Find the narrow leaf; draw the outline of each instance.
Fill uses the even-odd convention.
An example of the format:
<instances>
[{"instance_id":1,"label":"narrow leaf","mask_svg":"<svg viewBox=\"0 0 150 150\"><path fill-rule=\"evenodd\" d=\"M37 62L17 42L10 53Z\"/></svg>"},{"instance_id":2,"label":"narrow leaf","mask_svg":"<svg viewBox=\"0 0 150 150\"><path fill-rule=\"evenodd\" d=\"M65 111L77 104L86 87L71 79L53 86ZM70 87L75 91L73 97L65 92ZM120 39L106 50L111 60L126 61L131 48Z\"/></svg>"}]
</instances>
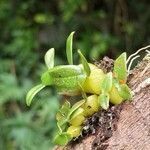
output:
<instances>
[{"instance_id":1,"label":"narrow leaf","mask_svg":"<svg viewBox=\"0 0 150 150\"><path fill-rule=\"evenodd\" d=\"M81 92L83 99L87 100L87 96L80 82L78 82L78 84L81 90Z\"/></svg>"},{"instance_id":2,"label":"narrow leaf","mask_svg":"<svg viewBox=\"0 0 150 150\"><path fill-rule=\"evenodd\" d=\"M42 84L40 84L36 86L31 89L27 94L26 98L26 102L27 106L31 106L30 105L35 95L46 86Z\"/></svg>"},{"instance_id":3,"label":"narrow leaf","mask_svg":"<svg viewBox=\"0 0 150 150\"><path fill-rule=\"evenodd\" d=\"M109 92L111 90L112 86L112 78L113 80L112 74L110 71L109 74L108 72L102 82L101 86L101 90L105 92Z\"/></svg>"},{"instance_id":4,"label":"narrow leaf","mask_svg":"<svg viewBox=\"0 0 150 150\"><path fill-rule=\"evenodd\" d=\"M55 144L63 146L67 144L71 139L70 135L66 133L61 133L63 134L57 134L55 138L54 137L54 142Z\"/></svg>"},{"instance_id":5,"label":"narrow leaf","mask_svg":"<svg viewBox=\"0 0 150 150\"><path fill-rule=\"evenodd\" d=\"M91 71L88 63L86 59L83 55L79 49L78 52L78 53L81 59L81 61L87 76L90 76Z\"/></svg>"},{"instance_id":6,"label":"narrow leaf","mask_svg":"<svg viewBox=\"0 0 150 150\"><path fill-rule=\"evenodd\" d=\"M57 121L66 120L68 114L70 110L70 103L67 101L66 101L59 110L56 115L56 119Z\"/></svg>"},{"instance_id":7,"label":"narrow leaf","mask_svg":"<svg viewBox=\"0 0 150 150\"><path fill-rule=\"evenodd\" d=\"M62 106L60 110L60 112L66 116L67 116L68 112L69 113L71 105L70 106L70 102L66 101Z\"/></svg>"},{"instance_id":8,"label":"narrow leaf","mask_svg":"<svg viewBox=\"0 0 150 150\"><path fill-rule=\"evenodd\" d=\"M99 103L102 108L106 110L109 108L109 94L107 93L102 93L99 97Z\"/></svg>"},{"instance_id":9,"label":"narrow leaf","mask_svg":"<svg viewBox=\"0 0 150 150\"><path fill-rule=\"evenodd\" d=\"M56 115L57 124L60 131L62 131L66 128L68 120L68 118L67 117L70 111L70 104L67 100L60 109Z\"/></svg>"},{"instance_id":10,"label":"narrow leaf","mask_svg":"<svg viewBox=\"0 0 150 150\"><path fill-rule=\"evenodd\" d=\"M50 69L54 67L54 56L55 52L54 48L52 48L48 50L45 55L44 60L45 58L45 63L49 70Z\"/></svg>"},{"instance_id":11,"label":"narrow leaf","mask_svg":"<svg viewBox=\"0 0 150 150\"><path fill-rule=\"evenodd\" d=\"M126 58L126 53L125 52L123 53L115 60L114 64L114 68L113 72L116 78L121 82L125 83L127 79L127 73Z\"/></svg>"},{"instance_id":12,"label":"narrow leaf","mask_svg":"<svg viewBox=\"0 0 150 150\"><path fill-rule=\"evenodd\" d=\"M58 125L59 132L61 132L65 131L68 126L68 120L64 119L65 120L59 120L57 123L57 127Z\"/></svg>"},{"instance_id":13,"label":"narrow leaf","mask_svg":"<svg viewBox=\"0 0 150 150\"><path fill-rule=\"evenodd\" d=\"M132 97L132 91L131 90L126 84L122 84L121 86L120 84L120 90L118 90L119 94L122 98L126 100L130 100Z\"/></svg>"},{"instance_id":14,"label":"narrow leaf","mask_svg":"<svg viewBox=\"0 0 150 150\"><path fill-rule=\"evenodd\" d=\"M72 43L73 39L73 36L75 32L71 32L71 33L67 39L66 44L66 53L68 62L71 66L73 64L73 60L72 49L72 45L73 41Z\"/></svg>"},{"instance_id":15,"label":"narrow leaf","mask_svg":"<svg viewBox=\"0 0 150 150\"><path fill-rule=\"evenodd\" d=\"M79 107L85 103L85 100L82 100L74 104L70 110L69 114L68 115L68 119L72 114L72 113L78 109Z\"/></svg>"},{"instance_id":16,"label":"narrow leaf","mask_svg":"<svg viewBox=\"0 0 150 150\"><path fill-rule=\"evenodd\" d=\"M59 123L60 122L57 122L57 126L59 130L60 134L61 133L63 132L61 127Z\"/></svg>"}]
</instances>

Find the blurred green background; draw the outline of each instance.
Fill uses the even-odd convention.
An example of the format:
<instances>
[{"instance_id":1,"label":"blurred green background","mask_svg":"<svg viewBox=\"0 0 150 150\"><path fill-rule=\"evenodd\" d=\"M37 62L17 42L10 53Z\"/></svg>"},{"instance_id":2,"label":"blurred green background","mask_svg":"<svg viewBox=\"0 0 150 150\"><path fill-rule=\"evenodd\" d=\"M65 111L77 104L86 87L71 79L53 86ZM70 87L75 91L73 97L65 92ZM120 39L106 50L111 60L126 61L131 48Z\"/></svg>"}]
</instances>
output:
<instances>
[{"instance_id":1,"label":"blurred green background","mask_svg":"<svg viewBox=\"0 0 150 150\"><path fill-rule=\"evenodd\" d=\"M40 0L0 0L0 150L47 150L53 148L52 137L55 132L55 112L58 110L60 97L56 95L56 91L50 88L43 91L38 95L30 108L25 105L25 96L27 92L32 86L37 84L40 80L40 75L45 69L43 57L45 53L49 48L53 47L56 49L55 64L66 64L65 47L65 42L67 37L71 31L76 31L74 42L74 53L79 47L86 57L92 61L101 59L105 54L112 58L116 58L121 52L126 51L129 55L139 48L147 45L150 40L150 17L149 0L144 0L140 1L134 0ZM74 58L78 64L78 58L76 52Z\"/></svg>"}]
</instances>

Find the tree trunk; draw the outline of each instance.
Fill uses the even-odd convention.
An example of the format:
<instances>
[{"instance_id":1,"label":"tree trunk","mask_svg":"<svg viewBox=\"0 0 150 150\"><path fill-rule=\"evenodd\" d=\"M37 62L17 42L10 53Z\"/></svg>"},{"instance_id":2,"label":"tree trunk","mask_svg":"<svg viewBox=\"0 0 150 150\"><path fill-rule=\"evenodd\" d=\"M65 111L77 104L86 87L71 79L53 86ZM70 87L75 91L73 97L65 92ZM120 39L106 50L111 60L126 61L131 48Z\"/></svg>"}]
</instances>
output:
<instances>
[{"instance_id":1,"label":"tree trunk","mask_svg":"<svg viewBox=\"0 0 150 150\"><path fill-rule=\"evenodd\" d=\"M65 149L74 150L149 150L150 148L150 59L147 57L140 63L138 65L131 73L128 80L128 84L134 93L134 96L132 102L125 102L125 103L121 105L121 109L119 114L119 118L116 124L116 129L115 129L110 137L103 141L100 139L103 137L99 137L99 129L97 129L95 134L92 134L87 137L82 139L80 142L66 146ZM58 150L64 149L59 147L57 149Z\"/></svg>"}]
</instances>

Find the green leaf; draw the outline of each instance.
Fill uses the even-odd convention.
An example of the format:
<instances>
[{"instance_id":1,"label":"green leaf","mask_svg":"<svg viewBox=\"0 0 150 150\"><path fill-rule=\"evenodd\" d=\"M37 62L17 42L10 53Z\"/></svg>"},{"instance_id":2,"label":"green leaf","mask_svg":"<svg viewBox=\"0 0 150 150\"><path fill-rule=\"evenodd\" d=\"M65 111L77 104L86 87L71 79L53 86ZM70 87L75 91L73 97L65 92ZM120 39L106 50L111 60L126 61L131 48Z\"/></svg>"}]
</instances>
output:
<instances>
[{"instance_id":1,"label":"green leaf","mask_svg":"<svg viewBox=\"0 0 150 150\"><path fill-rule=\"evenodd\" d=\"M69 119L67 118L70 111L70 104L67 100L62 106L56 115L57 125L60 131L63 131L67 126Z\"/></svg>"},{"instance_id":2,"label":"green leaf","mask_svg":"<svg viewBox=\"0 0 150 150\"><path fill-rule=\"evenodd\" d=\"M52 85L53 83L52 77L50 75L48 71L44 73L43 73L41 77L42 84L46 86L48 85Z\"/></svg>"},{"instance_id":3,"label":"green leaf","mask_svg":"<svg viewBox=\"0 0 150 150\"><path fill-rule=\"evenodd\" d=\"M68 114L70 110L70 104L67 100L62 106L56 115L56 120L59 121L66 119Z\"/></svg>"},{"instance_id":4,"label":"green leaf","mask_svg":"<svg viewBox=\"0 0 150 150\"><path fill-rule=\"evenodd\" d=\"M106 110L109 108L109 94L107 93L102 93L99 97L99 103L102 108Z\"/></svg>"},{"instance_id":5,"label":"green leaf","mask_svg":"<svg viewBox=\"0 0 150 150\"><path fill-rule=\"evenodd\" d=\"M72 50L72 46L73 36L75 32L71 32L71 33L67 39L66 44L66 53L68 62L71 66L73 63L73 59Z\"/></svg>"},{"instance_id":6,"label":"green leaf","mask_svg":"<svg viewBox=\"0 0 150 150\"><path fill-rule=\"evenodd\" d=\"M60 133L64 132L63 131L59 123L60 122L57 122L57 126L59 130ZM56 115L57 115L57 114L56 113Z\"/></svg>"},{"instance_id":7,"label":"green leaf","mask_svg":"<svg viewBox=\"0 0 150 150\"><path fill-rule=\"evenodd\" d=\"M63 115L67 115L70 110L71 104L70 106L70 102L66 101L63 105L60 110L61 113L63 113Z\"/></svg>"},{"instance_id":8,"label":"green leaf","mask_svg":"<svg viewBox=\"0 0 150 150\"><path fill-rule=\"evenodd\" d=\"M81 59L81 61L87 76L90 76L91 71L88 63L86 59L83 55L79 49L78 52L78 53Z\"/></svg>"},{"instance_id":9,"label":"green leaf","mask_svg":"<svg viewBox=\"0 0 150 150\"><path fill-rule=\"evenodd\" d=\"M68 129L68 124L69 126L68 121L70 121L65 118L62 119L57 122L57 124L58 128L60 133L61 133L66 130L67 127Z\"/></svg>"},{"instance_id":10,"label":"green leaf","mask_svg":"<svg viewBox=\"0 0 150 150\"><path fill-rule=\"evenodd\" d=\"M118 89L116 90L120 90L120 84L118 80L114 78L113 79L113 85Z\"/></svg>"},{"instance_id":11,"label":"green leaf","mask_svg":"<svg viewBox=\"0 0 150 150\"><path fill-rule=\"evenodd\" d=\"M126 100L130 100L132 97L132 91L131 90L126 84L122 84L121 86L120 84L120 90L118 90L119 94L122 98Z\"/></svg>"},{"instance_id":12,"label":"green leaf","mask_svg":"<svg viewBox=\"0 0 150 150\"><path fill-rule=\"evenodd\" d=\"M127 79L127 73L126 58L126 53L125 52L123 53L115 60L114 64L114 68L113 72L116 78L120 81L124 82L125 83Z\"/></svg>"},{"instance_id":13,"label":"green leaf","mask_svg":"<svg viewBox=\"0 0 150 150\"><path fill-rule=\"evenodd\" d=\"M54 139L54 143L58 145L65 146L71 139L70 135L66 133L61 133L63 134L57 134L55 138Z\"/></svg>"},{"instance_id":14,"label":"green leaf","mask_svg":"<svg viewBox=\"0 0 150 150\"><path fill-rule=\"evenodd\" d=\"M101 86L100 86L102 91L107 92L109 92L111 90L112 86L112 78L113 80L112 74L110 71L109 74L108 72L102 82Z\"/></svg>"},{"instance_id":15,"label":"green leaf","mask_svg":"<svg viewBox=\"0 0 150 150\"><path fill-rule=\"evenodd\" d=\"M80 88L83 99L87 100L87 96L80 82L78 80L78 85Z\"/></svg>"},{"instance_id":16,"label":"green leaf","mask_svg":"<svg viewBox=\"0 0 150 150\"><path fill-rule=\"evenodd\" d=\"M35 95L46 86L42 84L40 84L36 86L31 89L27 94L26 98L26 102L27 106L31 106L30 105Z\"/></svg>"},{"instance_id":17,"label":"green leaf","mask_svg":"<svg viewBox=\"0 0 150 150\"><path fill-rule=\"evenodd\" d=\"M131 89L126 85L128 84L120 84L117 80L113 80L113 83L115 87L116 87L119 94L124 100L127 100L131 99L133 95Z\"/></svg>"},{"instance_id":18,"label":"green leaf","mask_svg":"<svg viewBox=\"0 0 150 150\"><path fill-rule=\"evenodd\" d=\"M54 55L55 51L54 48L52 48L48 50L45 55L44 60L45 58L45 63L49 70L50 69L54 67Z\"/></svg>"},{"instance_id":19,"label":"green leaf","mask_svg":"<svg viewBox=\"0 0 150 150\"><path fill-rule=\"evenodd\" d=\"M85 100L81 100L81 101L75 103L70 110L69 115L68 113L68 118L70 118L70 117L74 111L76 111L79 107L85 103Z\"/></svg>"}]
</instances>

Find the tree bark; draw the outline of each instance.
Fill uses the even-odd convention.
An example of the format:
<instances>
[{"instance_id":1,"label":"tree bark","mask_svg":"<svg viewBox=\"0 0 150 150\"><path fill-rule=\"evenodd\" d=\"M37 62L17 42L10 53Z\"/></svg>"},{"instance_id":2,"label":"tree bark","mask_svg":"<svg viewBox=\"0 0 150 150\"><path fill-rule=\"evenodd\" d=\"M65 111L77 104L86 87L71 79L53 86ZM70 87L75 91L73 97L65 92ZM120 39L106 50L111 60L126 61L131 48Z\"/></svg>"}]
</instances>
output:
<instances>
[{"instance_id":1,"label":"tree bark","mask_svg":"<svg viewBox=\"0 0 150 150\"><path fill-rule=\"evenodd\" d=\"M129 76L128 80L128 84L134 93L134 98L133 96L132 102L126 102L120 107L122 107L121 111L119 115L119 119L117 123L117 127L115 131L113 131L113 135L102 143L100 143L100 138L98 133L99 131L98 129L94 135L90 135L79 142L75 144L70 144L64 148L71 150L124 150L149 150L150 148L150 59L147 57L136 66ZM97 141L97 145L93 148L93 142L94 142ZM57 147L59 148L55 148L58 150L64 149L60 147ZM99 147L99 144L103 144L103 147Z\"/></svg>"}]
</instances>

